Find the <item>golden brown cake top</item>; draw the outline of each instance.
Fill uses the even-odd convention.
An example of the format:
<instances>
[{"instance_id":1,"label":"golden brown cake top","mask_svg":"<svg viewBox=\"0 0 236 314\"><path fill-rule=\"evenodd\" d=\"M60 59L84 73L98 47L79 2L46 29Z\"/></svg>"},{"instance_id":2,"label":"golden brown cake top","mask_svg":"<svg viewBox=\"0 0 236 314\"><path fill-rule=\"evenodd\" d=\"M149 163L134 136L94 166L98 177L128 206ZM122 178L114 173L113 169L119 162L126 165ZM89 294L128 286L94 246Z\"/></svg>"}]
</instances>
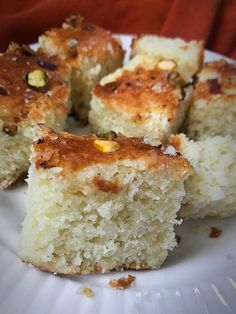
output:
<instances>
[{"instance_id":1,"label":"golden brown cake top","mask_svg":"<svg viewBox=\"0 0 236 314\"><path fill-rule=\"evenodd\" d=\"M99 58L99 56L106 57L106 53L108 55L112 54L120 56L121 62L122 62L124 56L124 52L118 39L113 38L110 32L105 30L104 29L93 24L86 23L81 16L77 15L78 16L72 16L68 18L61 28L54 28L46 32L45 31L45 36L53 40L54 49L57 48L61 57L67 58L72 60L76 58L78 62L81 58L86 57L90 57Z\"/></svg>"},{"instance_id":2,"label":"golden brown cake top","mask_svg":"<svg viewBox=\"0 0 236 314\"><path fill-rule=\"evenodd\" d=\"M113 132L114 136L113 139L101 137L100 138L95 135L88 135L78 136L63 132L55 132L44 126L43 129L43 135L38 141L34 143L34 150L35 152L33 160L37 169L47 169L55 167L62 167L65 174L68 171L73 171L83 169L89 166L101 163L107 163L108 164L117 161L127 159L143 159L149 168L162 166L175 168L180 178L184 177L190 173L192 169L188 161L174 151L168 146L152 146L144 143L144 138L132 137L129 138L121 135L117 135ZM116 149L106 151L97 145L97 142L104 142L105 147L108 141L113 144L115 143ZM108 187L104 183L104 189Z\"/></svg>"},{"instance_id":3,"label":"golden brown cake top","mask_svg":"<svg viewBox=\"0 0 236 314\"><path fill-rule=\"evenodd\" d=\"M26 118L30 110L31 104L36 102L43 95L51 95L52 93L55 101L60 100L61 94L62 93L57 87L59 86L63 92L65 86L68 86L69 68L60 64L59 60L55 57L49 57L44 54L35 52L26 46L22 46L12 43L4 54L0 56L0 119L2 120L7 124L16 124L25 118Z\"/></svg>"},{"instance_id":4,"label":"golden brown cake top","mask_svg":"<svg viewBox=\"0 0 236 314\"><path fill-rule=\"evenodd\" d=\"M236 95L236 63L229 63L222 59L216 61L207 63L204 66L199 76L199 80L196 86L195 95L194 93L195 99L201 98L202 99L208 99L214 97L214 98L223 95Z\"/></svg>"},{"instance_id":5,"label":"golden brown cake top","mask_svg":"<svg viewBox=\"0 0 236 314\"><path fill-rule=\"evenodd\" d=\"M94 94L100 98L105 105L111 109L121 109L131 114L132 118L135 122L142 123L149 120L151 116L157 112L161 115L168 117L168 122L175 119L180 103L184 96L182 86L183 81L179 77L178 72L172 71L164 71L157 68L149 69L139 66L133 71L126 70L117 78L113 81L103 85L97 84L94 89Z\"/></svg>"}]
</instances>

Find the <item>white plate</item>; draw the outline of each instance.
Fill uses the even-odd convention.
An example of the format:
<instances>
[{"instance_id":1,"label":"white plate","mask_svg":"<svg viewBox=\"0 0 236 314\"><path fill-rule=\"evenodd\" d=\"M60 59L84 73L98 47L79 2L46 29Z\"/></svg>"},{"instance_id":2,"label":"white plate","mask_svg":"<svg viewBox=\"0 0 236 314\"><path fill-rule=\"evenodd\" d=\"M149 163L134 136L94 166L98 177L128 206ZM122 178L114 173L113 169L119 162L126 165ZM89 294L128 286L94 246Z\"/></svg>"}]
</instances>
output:
<instances>
[{"instance_id":1,"label":"white plate","mask_svg":"<svg viewBox=\"0 0 236 314\"><path fill-rule=\"evenodd\" d=\"M174 313L211 314L236 313L236 247L235 243L236 235L236 216L226 219L208 219L200 221L188 221L178 228L177 232L182 238L181 245L171 253L160 270L150 271L128 271L124 273L116 273L101 275L71 276L67 277L57 276L40 271L22 263L17 257L17 243L21 224L24 214L26 184L22 187L0 192L0 314L44 314L107 313L145 313L170 314ZM131 273L137 277L135 286L124 291L116 291L108 287L109 278L117 278ZM216 239L210 239L208 236L211 225L222 229L222 235ZM94 292L94 297L90 299L79 293L82 286L90 287ZM221 56L208 51L206 55L206 60L215 60ZM125 47L128 47L131 36L121 36Z\"/></svg>"}]
</instances>

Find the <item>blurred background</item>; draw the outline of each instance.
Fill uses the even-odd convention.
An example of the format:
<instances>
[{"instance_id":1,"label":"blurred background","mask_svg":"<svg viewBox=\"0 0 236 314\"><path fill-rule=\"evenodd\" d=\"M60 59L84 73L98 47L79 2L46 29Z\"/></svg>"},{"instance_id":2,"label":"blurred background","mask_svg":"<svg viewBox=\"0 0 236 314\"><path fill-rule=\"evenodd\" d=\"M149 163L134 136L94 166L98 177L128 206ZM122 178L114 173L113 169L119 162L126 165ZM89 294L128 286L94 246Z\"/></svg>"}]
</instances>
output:
<instances>
[{"instance_id":1,"label":"blurred background","mask_svg":"<svg viewBox=\"0 0 236 314\"><path fill-rule=\"evenodd\" d=\"M204 39L206 48L236 59L236 0L199 0L195 1L187 0L137 0L135 1L123 0L110 1L106 0L96 0L92 1L86 0L12 0L6 1L0 0L0 51L4 51L7 47L10 41L15 41L19 43L32 43L37 41L38 36L51 27L60 26L66 17L70 15L79 13L85 18L87 22L91 22L110 30L115 33L134 34L152 33L170 37L181 37L185 39Z\"/></svg>"}]
</instances>

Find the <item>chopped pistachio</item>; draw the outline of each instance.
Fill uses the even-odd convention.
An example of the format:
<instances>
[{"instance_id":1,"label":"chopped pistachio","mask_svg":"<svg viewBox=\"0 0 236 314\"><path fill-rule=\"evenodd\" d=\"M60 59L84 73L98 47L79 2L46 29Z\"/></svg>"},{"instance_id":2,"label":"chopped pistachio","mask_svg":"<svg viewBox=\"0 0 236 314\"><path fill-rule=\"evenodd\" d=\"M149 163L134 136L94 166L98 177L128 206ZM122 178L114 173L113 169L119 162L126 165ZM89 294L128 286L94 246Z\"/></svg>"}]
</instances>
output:
<instances>
[{"instance_id":1,"label":"chopped pistachio","mask_svg":"<svg viewBox=\"0 0 236 314\"><path fill-rule=\"evenodd\" d=\"M42 89L46 87L48 81L48 77L45 71L38 69L36 70L34 70L28 73L26 79L29 86L30 87L34 89L38 90Z\"/></svg>"},{"instance_id":2,"label":"chopped pistachio","mask_svg":"<svg viewBox=\"0 0 236 314\"><path fill-rule=\"evenodd\" d=\"M112 140L116 138L117 138L117 136L116 132L112 131L108 131L110 132L100 133L102 134L97 134L98 139L99 138L103 138L112 139Z\"/></svg>"},{"instance_id":3,"label":"chopped pistachio","mask_svg":"<svg viewBox=\"0 0 236 314\"><path fill-rule=\"evenodd\" d=\"M176 68L177 65L176 65L175 61L171 60L161 60L157 65L158 69L162 70L166 70L171 71Z\"/></svg>"},{"instance_id":4,"label":"chopped pistachio","mask_svg":"<svg viewBox=\"0 0 236 314\"><path fill-rule=\"evenodd\" d=\"M111 140L94 140L94 142L93 143L96 148L102 152L106 153L113 152L114 152L120 149L120 144L118 142Z\"/></svg>"}]
</instances>

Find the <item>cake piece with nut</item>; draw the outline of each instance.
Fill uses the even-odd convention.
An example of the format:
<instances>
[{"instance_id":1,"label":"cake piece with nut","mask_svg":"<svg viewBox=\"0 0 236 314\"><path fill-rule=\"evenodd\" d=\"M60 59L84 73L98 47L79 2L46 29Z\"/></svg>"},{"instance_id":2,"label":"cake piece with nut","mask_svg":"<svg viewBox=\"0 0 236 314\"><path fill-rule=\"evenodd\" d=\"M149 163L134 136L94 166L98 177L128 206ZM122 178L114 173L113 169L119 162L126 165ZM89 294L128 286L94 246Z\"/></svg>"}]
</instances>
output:
<instances>
[{"instance_id":1,"label":"cake piece with nut","mask_svg":"<svg viewBox=\"0 0 236 314\"><path fill-rule=\"evenodd\" d=\"M72 67L72 75L71 79L72 89L72 101L73 107L78 116L83 120L87 120L91 95L91 90L94 84L98 82L102 77L111 72L122 65L123 61L124 53L119 40L112 37L111 33L93 24L90 24L84 21L80 15L68 18L61 28L54 28L48 31L42 36L39 39L39 43L42 50L51 55L57 55Z\"/></svg>"},{"instance_id":2,"label":"cake piece with nut","mask_svg":"<svg viewBox=\"0 0 236 314\"><path fill-rule=\"evenodd\" d=\"M191 82L196 74L201 70L203 61L203 56L204 52L203 41L195 41L197 40L186 41L180 38L169 38L160 36L148 35L142 35L142 36L134 38L132 42L131 53L132 56L139 55L145 55L161 59L168 60L172 60L176 62L177 66L177 70L180 74L183 79L187 82Z\"/></svg>"},{"instance_id":3,"label":"cake piece with nut","mask_svg":"<svg viewBox=\"0 0 236 314\"><path fill-rule=\"evenodd\" d=\"M32 146L31 165L29 172L26 215L23 225L19 255L24 262L30 263L41 269L62 274L83 274L108 272L112 270L135 269L154 269L160 267L167 255L176 245L174 225L181 223L175 219L185 193L183 183L192 172L192 168L187 160L166 147L158 147L145 144L142 138L128 138L111 132L97 137L93 135L78 136L43 128L41 138Z\"/></svg>"},{"instance_id":4,"label":"cake piece with nut","mask_svg":"<svg viewBox=\"0 0 236 314\"><path fill-rule=\"evenodd\" d=\"M190 138L197 139L204 139L208 137L219 135L223 136L230 135L236 139L236 67L235 63L229 63L222 59L212 62L206 63L204 67L198 76L198 80L194 94L193 101L189 111L188 120L188 126L187 133Z\"/></svg>"},{"instance_id":5,"label":"cake piece with nut","mask_svg":"<svg viewBox=\"0 0 236 314\"><path fill-rule=\"evenodd\" d=\"M236 144L234 139L230 136L221 136L209 137L203 140L196 141L190 140L183 134L179 134L171 137L170 142L183 156L189 160L195 170L193 174L186 180L185 185L186 195L180 212L180 216L186 219L189 218L202 218L208 216L224 217L232 215L236 213L236 180L235 176L236 170Z\"/></svg>"},{"instance_id":6,"label":"cake piece with nut","mask_svg":"<svg viewBox=\"0 0 236 314\"><path fill-rule=\"evenodd\" d=\"M127 136L146 136L156 138L162 141L166 141L171 133L177 133L181 127L190 103L193 89L191 85L183 80L180 75L176 70L177 66L175 62L171 60L162 60L141 55L139 55L130 60L127 65L102 79L94 88L91 103L91 110L89 114L89 121L94 132L104 132L108 130L113 130L121 133Z\"/></svg>"},{"instance_id":7,"label":"cake piece with nut","mask_svg":"<svg viewBox=\"0 0 236 314\"><path fill-rule=\"evenodd\" d=\"M61 129L63 127L67 114L70 109L70 86L69 82L70 70L67 66L63 65L56 57L51 58L41 53L37 53L26 46L19 46L16 44L11 44L6 52L0 56L0 188L6 188L16 181L23 173L27 171L29 165L30 145L37 132L37 123L43 122L57 129Z\"/></svg>"}]
</instances>

